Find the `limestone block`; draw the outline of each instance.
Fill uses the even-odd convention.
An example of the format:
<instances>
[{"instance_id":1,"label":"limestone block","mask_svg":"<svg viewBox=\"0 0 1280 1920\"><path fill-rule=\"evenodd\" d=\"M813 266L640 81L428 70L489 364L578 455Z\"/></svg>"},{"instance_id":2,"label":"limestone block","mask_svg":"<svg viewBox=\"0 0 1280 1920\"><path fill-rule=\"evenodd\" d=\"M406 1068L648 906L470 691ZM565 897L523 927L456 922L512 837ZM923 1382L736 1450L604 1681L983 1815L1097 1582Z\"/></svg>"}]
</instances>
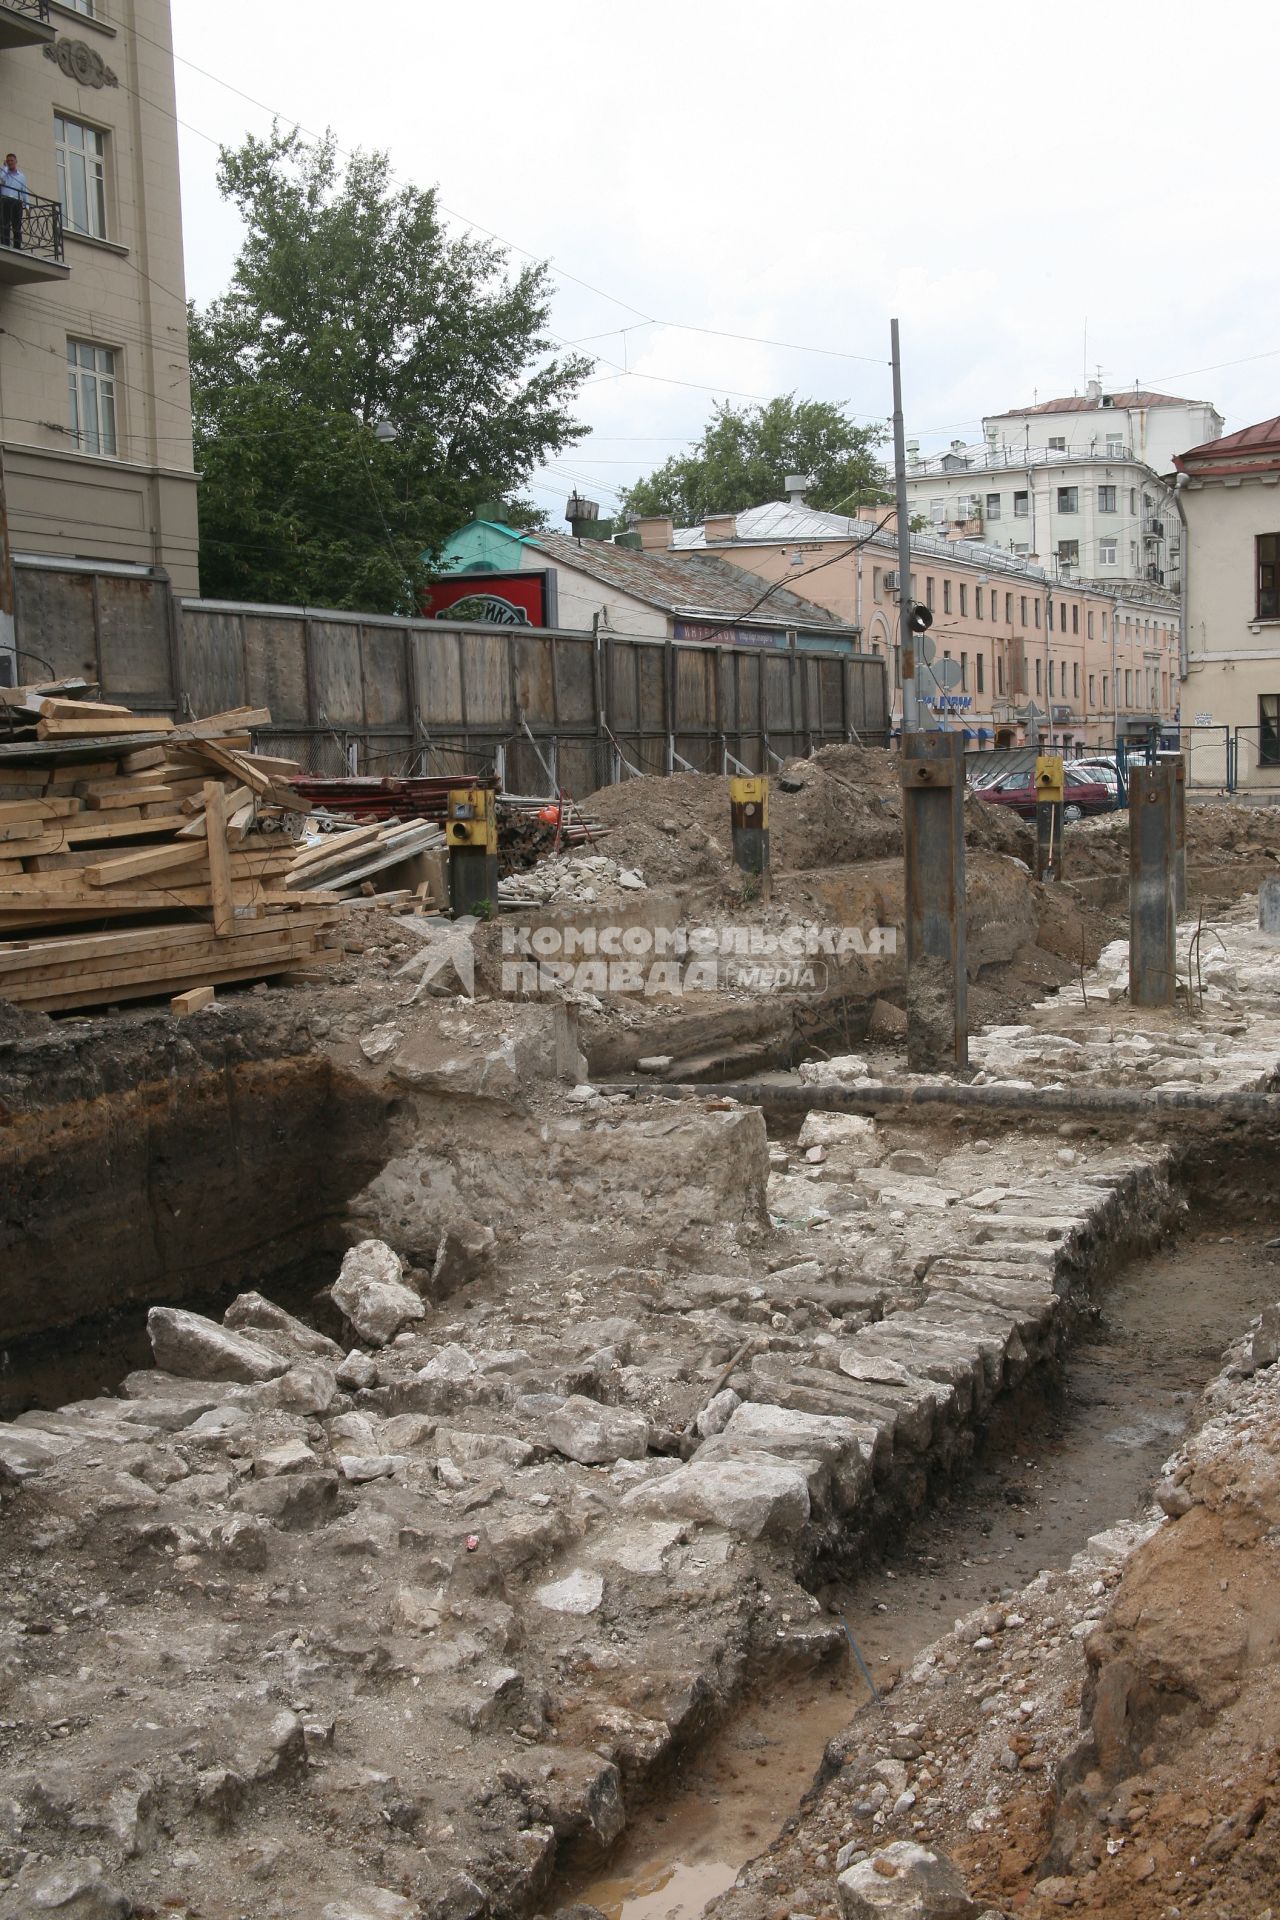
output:
<instances>
[{"instance_id":1,"label":"limestone block","mask_svg":"<svg viewBox=\"0 0 1280 1920\"><path fill-rule=\"evenodd\" d=\"M252 1384L273 1380L286 1372L288 1364L284 1358L256 1342L201 1315L179 1308L155 1307L148 1312L147 1328L157 1366L173 1374L206 1381L221 1380Z\"/></svg>"}]
</instances>

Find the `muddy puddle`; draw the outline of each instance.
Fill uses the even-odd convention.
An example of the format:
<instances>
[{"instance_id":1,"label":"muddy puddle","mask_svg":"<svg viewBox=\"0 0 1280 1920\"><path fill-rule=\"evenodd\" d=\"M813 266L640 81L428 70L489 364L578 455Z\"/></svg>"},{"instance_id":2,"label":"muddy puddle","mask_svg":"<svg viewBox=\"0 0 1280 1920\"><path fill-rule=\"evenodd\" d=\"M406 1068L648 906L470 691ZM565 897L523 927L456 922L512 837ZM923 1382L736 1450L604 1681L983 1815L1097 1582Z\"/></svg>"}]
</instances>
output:
<instances>
[{"instance_id":1,"label":"muddy puddle","mask_svg":"<svg viewBox=\"0 0 1280 1920\"><path fill-rule=\"evenodd\" d=\"M970 1475L851 1585L821 1591L823 1602L843 1616L873 1678L885 1686L958 1617L1025 1584L1043 1568L1063 1568L1090 1535L1146 1508L1157 1471L1184 1431L1200 1391L1218 1369L1222 1350L1280 1289L1280 1258L1262 1245L1270 1229L1255 1225L1224 1234L1220 1225L1192 1229L1174 1247L1131 1261L1105 1289L1098 1319L1074 1345L1061 1395L1008 1434L993 1435ZM569 1880L546 1906L584 1900L614 1920L692 1920L772 1838L813 1782L826 1743L870 1697L868 1686L852 1657L836 1667L795 1675L745 1703L725 1727L670 1771L658 1794L637 1814L604 1868Z\"/></svg>"}]
</instances>

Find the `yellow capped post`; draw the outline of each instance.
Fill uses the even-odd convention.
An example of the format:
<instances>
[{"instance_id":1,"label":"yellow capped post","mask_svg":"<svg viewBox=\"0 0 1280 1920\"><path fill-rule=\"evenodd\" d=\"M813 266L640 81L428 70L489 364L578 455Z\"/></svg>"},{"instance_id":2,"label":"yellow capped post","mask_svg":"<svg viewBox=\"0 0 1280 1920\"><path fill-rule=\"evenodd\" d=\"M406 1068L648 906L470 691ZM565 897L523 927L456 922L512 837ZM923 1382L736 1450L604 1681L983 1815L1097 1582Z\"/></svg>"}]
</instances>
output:
<instances>
[{"instance_id":1,"label":"yellow capped post","mask_svg":"<svg viewBox=\"0 0 1280 1920\"><path fill-rule=\"evenodd\" d=\"M768 811L768 779L763 776L729 778L732 847L735 864L745 873L767 877L769 862Z\"/></svg>"},{"instance_id":2,"label":"yellow capped post","mask_svg":"<svg viewBox=\"0 0 1280 1920\"><path fill-rule=\"evenodd\" d=\"M445 830L449 861L449 900L455 915L474 912L483 907L496 913L498 879L496 797L490 788L457 788L448 791Z\"/></svg>"},{"instance_id":3,"label":"yellow capped post","mask_svg":"<svg viewBox=\"0 0 1280 1920\"><path fill-rule=\"evenodd\" d=\"M1065 785L1063 758L1059 755L1037 755L1034 776L1036 835L1036 878L1046 881L1057 881L1063 873L1062 841Z\"/></svg>"}]
</instances>

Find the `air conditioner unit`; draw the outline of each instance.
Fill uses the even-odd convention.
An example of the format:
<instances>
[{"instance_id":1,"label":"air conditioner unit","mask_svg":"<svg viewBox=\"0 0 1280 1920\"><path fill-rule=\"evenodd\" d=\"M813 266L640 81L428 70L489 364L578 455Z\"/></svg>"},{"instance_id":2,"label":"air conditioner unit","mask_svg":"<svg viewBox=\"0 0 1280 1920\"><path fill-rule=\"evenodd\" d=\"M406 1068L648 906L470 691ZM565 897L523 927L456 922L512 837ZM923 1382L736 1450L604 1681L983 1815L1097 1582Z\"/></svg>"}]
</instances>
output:
<instances>
[{"instance_id":1,"label":"air conditioner unit","mask_svg":"<svg viewBox=\"0 0 1280 1920\"><path fill-rule=\"evenodd\" d=\"M898 591L899 585L899 570L887 570L884 577L884 584L886 591L893 593Z\"/></svg>"}]
</instances>

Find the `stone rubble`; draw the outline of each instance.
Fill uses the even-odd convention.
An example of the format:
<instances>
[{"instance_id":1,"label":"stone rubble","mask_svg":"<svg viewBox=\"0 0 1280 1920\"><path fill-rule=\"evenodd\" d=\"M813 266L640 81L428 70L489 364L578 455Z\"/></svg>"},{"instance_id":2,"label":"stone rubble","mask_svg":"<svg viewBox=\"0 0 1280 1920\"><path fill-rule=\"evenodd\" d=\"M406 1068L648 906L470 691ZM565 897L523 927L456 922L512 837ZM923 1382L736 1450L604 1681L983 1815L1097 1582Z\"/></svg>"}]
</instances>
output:
<instances>
[{"instance_id":1,"label":"stone rubble","mask_svg":"<svg viewBox=\"0 0 1280 1920\"><path fill-rule=\"evenodd\" d=\"M193 1907L299 1920L360 1913L468 1920L535 1907L564 1844L616 1838L631 1795L768 1661L817 1661L843 1648L844 1634L800 1583L814 1567L854 1559L878 1514L906 1518L967 1455L1000 1400L1053 1368L1100 1262L1176 1221L1183 1203L1170 1177L1181 1142L1029 1127L993 1141L976 1128L811 1113L798 1144L767 1143L760 1115L717 1098L677 1101L560 1100L533 1120L483 1090L503 1153L476 1150L449 1094L442 1148L423 1126L358 1199L362 1232L329 1289L352 1344L334 1342L259 1294L240 1295L219 1322L180 1309L151 1310L156 1367L129 1374L118 1393L0 1425L4 1710L0 1736L0 1902L31 1899L73 1853L105 1901ZM891 1706L896 1738L921 1750L840 1770L859 1794L839 1846L910 1841L969 1763L910 1733L961 1661L984 1665L983 1765L1015 1792L1051 1773L1066 1750L1039 1707L1052 1656L1079 1660L1067 1599L1103 1601L1137 1533L1126 1533L1020 1604L963 1623L954 1646L924 1660ZM1237 984L1207 1006L1179 1065L1217 1088L1260 1085L1280 1052L1274 960L1233 923L1224 928ZM987 1074L1054 1075L1089 1046L1125 1053L1154 1024L1103 996L1073 1027L1059 1003L983 1042ZM441 1194L473 1226L488 1177L493 1236L459 1243L471 1276L425 1300L403 1275L431 1270L441 1243ZM401 1046L392 1069L407 1100L442 1101L437 1069ZM1262 1380L1275 1327L1260 1322L1241 1357ZM1169 1074L1173 1041L1151 1037L1151 1072Z\"/></svg>"}]
</instances>

